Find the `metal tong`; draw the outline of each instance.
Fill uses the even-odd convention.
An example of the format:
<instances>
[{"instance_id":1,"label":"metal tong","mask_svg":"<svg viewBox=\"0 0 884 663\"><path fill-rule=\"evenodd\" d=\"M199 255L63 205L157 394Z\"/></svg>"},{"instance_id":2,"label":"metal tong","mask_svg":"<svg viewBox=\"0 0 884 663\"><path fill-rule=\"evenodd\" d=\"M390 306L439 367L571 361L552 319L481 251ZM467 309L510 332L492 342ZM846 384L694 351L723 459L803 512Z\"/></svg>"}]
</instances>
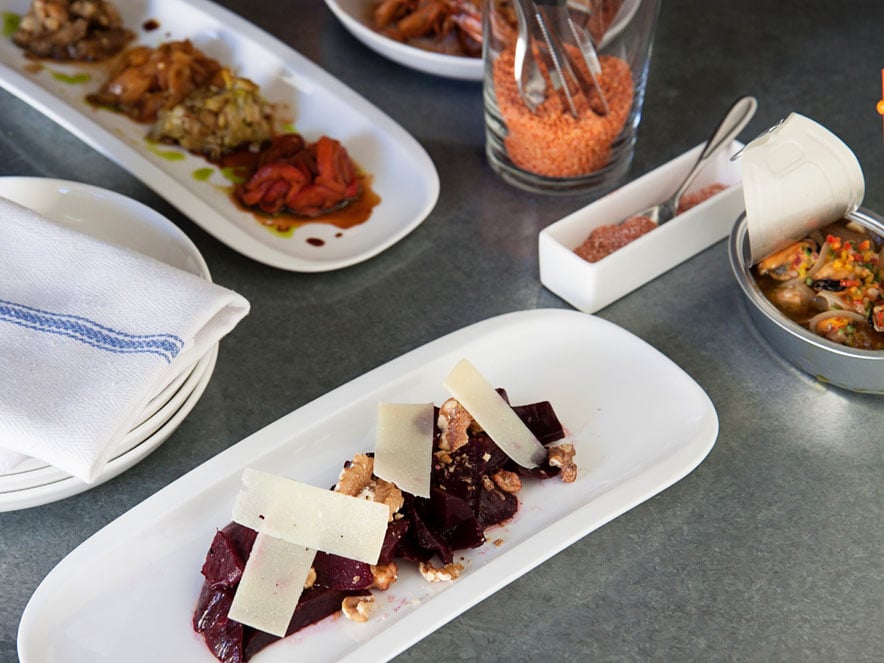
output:
<instances>
[{"instance_id":1,"label":"metal tong","mask_svg":"<svg viewBox=\"0 0 884 663\"><path fill-rule=\"evenodd\" d=\"M591 36L587 30L575 24L571 18L567 5L567 0L513 0L517 21L517 37L515 49L514 75L522 99L532 114L547 97L547 83L535 58L539 57L543 62L554 90L561 95L568 109L575 118L579 115L575 98L582 94L588 101L591 109L598 115L607 115L609 108L600 84L601 65ZM574 59L576 52L589 72L588 78Z\"/></svg>"}]
</instances>

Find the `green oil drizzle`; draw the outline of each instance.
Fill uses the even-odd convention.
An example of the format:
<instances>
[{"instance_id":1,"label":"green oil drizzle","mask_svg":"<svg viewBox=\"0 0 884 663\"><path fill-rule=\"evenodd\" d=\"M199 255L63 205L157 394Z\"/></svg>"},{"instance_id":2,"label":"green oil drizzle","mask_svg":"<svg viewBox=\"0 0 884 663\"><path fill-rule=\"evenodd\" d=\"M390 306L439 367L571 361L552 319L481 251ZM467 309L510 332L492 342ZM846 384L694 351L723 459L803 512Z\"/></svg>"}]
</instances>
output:
<instances>
[{"instance_id":1,"label":"green oil drizzle","mask_svg":"<svg viewBox=\"0 0 884 663\"><path fill-rule=\"evenodd\" d=\"M214 172L214 169L209 167L205 167L195 170L192 174L193 178L198 181L204 182L209 180Z\"/></svg>"},{"instance_id":2,"label":"green oil drizzle","mask_svg":"<svg viewBox=\"0 0 884 663\"><path fill-rule=\"evenodd\" d=\"M88 82L91 78L88 73L80 73L71 75L56 71L50 71L53 78L63 83L72 84L83 84Z\"/></svg>"},{"instance_id":3,"label":"green oil drizzle","mask_svg":"<svg viewBox=\"0 0 884 663\"><path fill-rule=\"evenodd\" d=\"M277 226L265 225L265 228L275 235L284 238L290 238L293 236L296 229L300 224L293 224L284 229Z\"/></svg>"},{"instance_id":4,"label":"green oil drizzle","mask_svg":"<svg viewBox=\"0 0 884 663\"><path fill-rule=\"evenodd\" d=\"M8 12L3 12L2 19L3 17L3 35L6 37L11 37L18 29L20 24L21 16L15 13L6 11Z\"/></svg>"},{"instance_id":5,"label":"green oil drizzle","mask_svg":"<svg viewBox=\"0 0 884 663\"><path fill-rule=\"evenodd\" d=\"M226 179L231 182L235 184L239 184L244 182L245 178L237 172L239 169L235 167L224 167L220 169L221 175Z\"/></svg>"},{"instance_id":6,"label":"green oil drizzle","mask_svg":"<svg viewBox=\"0 0 884 663\"><path fill-rule=\"evenodd\" d=\"M186 159L186 155L179 151L161 149L157 143L145 138L145 142L149 150L158 156L168 161L181 161Z\"/></svg>"}]
</instances>

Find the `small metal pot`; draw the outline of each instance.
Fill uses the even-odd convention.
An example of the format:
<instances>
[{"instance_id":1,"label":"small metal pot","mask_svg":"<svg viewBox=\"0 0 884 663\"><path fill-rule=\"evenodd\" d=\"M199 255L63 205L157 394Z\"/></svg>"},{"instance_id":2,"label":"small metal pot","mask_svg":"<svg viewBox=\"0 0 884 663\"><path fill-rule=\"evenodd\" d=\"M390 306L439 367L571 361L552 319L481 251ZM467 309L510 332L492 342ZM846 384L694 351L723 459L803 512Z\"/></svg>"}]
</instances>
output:
<instances>
[{"instance_id":1,"label":"small metal pot","mask_svg":"<svg viewBox=\"0 0 884 663\"><path fill-rule=\"evenodd\" d=\"M750 316L761 334L780 354L799 369L815 377L822 382L858 392L884 394L884 351L873 351L850 348L833 342L809 331L786 317L766 298L757 285L750 271L751 263L748 230L744 212L740 215L731 231L729 239L729 255L732 271L747 300ZM846 217L884 236L884 219L867 210L862 208Z\"/></svg>"}]
</instances>

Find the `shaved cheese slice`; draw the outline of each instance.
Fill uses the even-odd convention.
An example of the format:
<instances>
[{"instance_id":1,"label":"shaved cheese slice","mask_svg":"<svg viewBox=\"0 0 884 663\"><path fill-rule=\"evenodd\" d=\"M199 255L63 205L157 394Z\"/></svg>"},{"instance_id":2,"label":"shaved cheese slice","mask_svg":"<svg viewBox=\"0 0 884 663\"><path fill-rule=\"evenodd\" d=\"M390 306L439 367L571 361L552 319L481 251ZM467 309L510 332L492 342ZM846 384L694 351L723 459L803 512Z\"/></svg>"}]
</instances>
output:
<instances>
[{"instance_id":1,"label":"shaved cheese slice","mask_svg":"<svg viewBox=\"0 0 884 663\"><path fill-rule=\"evenodd\" d=\"M280 637L284 637L316 554L315 550L264 534L259 532L247 561L228 614L230 619Z\"/></svg>"},{"instance_id":2,"label":"shaved cheese slice","mask_svg":"<svg viewBox=\"0 0 884 663\"><path fill-rule=\"evenodd\" d=\"M233 510L233 520L258 531L296 544L372 564L377 562L386 532L390 509L386 505L312 486L247 467L242 476L244 487L237 496Z\"/></svg>"},{"instance_id":3,"label":"shaved cheese slice","mask_svg":"<svg viewBox=\"0 0 884 663\"><path fill-rule=\"evenodd\" d=\"M529 468L536 467L546 459L546 450L504 399L467 359L462 359L454 368L443 382L451 394L470 414L500 448L514 461L522 467Z\"/></svg>"},{"instance_id":4,"label":"shaved cheese slice","mask_svg":"<svg viewBox=\"0 0 884 663\"><path fill-rule=\"evenodd\" d=\"M430 497L430 491L434 421L434 404L379 403L377 413L377 429L374 462L374 475L395 484L399 489L420 497Z\"/></svg>"}]
</instances>

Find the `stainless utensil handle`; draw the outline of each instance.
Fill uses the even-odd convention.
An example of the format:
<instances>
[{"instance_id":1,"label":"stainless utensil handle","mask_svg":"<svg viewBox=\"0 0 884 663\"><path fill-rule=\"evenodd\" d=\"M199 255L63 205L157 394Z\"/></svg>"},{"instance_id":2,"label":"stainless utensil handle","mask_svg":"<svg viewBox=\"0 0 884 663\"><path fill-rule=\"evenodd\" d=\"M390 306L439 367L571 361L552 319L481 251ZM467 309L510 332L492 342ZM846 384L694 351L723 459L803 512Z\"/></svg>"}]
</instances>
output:
<instances>
[{"instance_id":1,"label":"stainless utensil handle","mask_svg":"<svg viewBox=\"0 0 884 663\"><path fill-rule=\"evenodd\" d=\"M677 203L703 167L722 149L731 143L734 139L752 118L757 108L757 100L751 96L746 96L737 100L729 110L709 138L697 161L672 199Z\"/></svg>"}]
</instances>

